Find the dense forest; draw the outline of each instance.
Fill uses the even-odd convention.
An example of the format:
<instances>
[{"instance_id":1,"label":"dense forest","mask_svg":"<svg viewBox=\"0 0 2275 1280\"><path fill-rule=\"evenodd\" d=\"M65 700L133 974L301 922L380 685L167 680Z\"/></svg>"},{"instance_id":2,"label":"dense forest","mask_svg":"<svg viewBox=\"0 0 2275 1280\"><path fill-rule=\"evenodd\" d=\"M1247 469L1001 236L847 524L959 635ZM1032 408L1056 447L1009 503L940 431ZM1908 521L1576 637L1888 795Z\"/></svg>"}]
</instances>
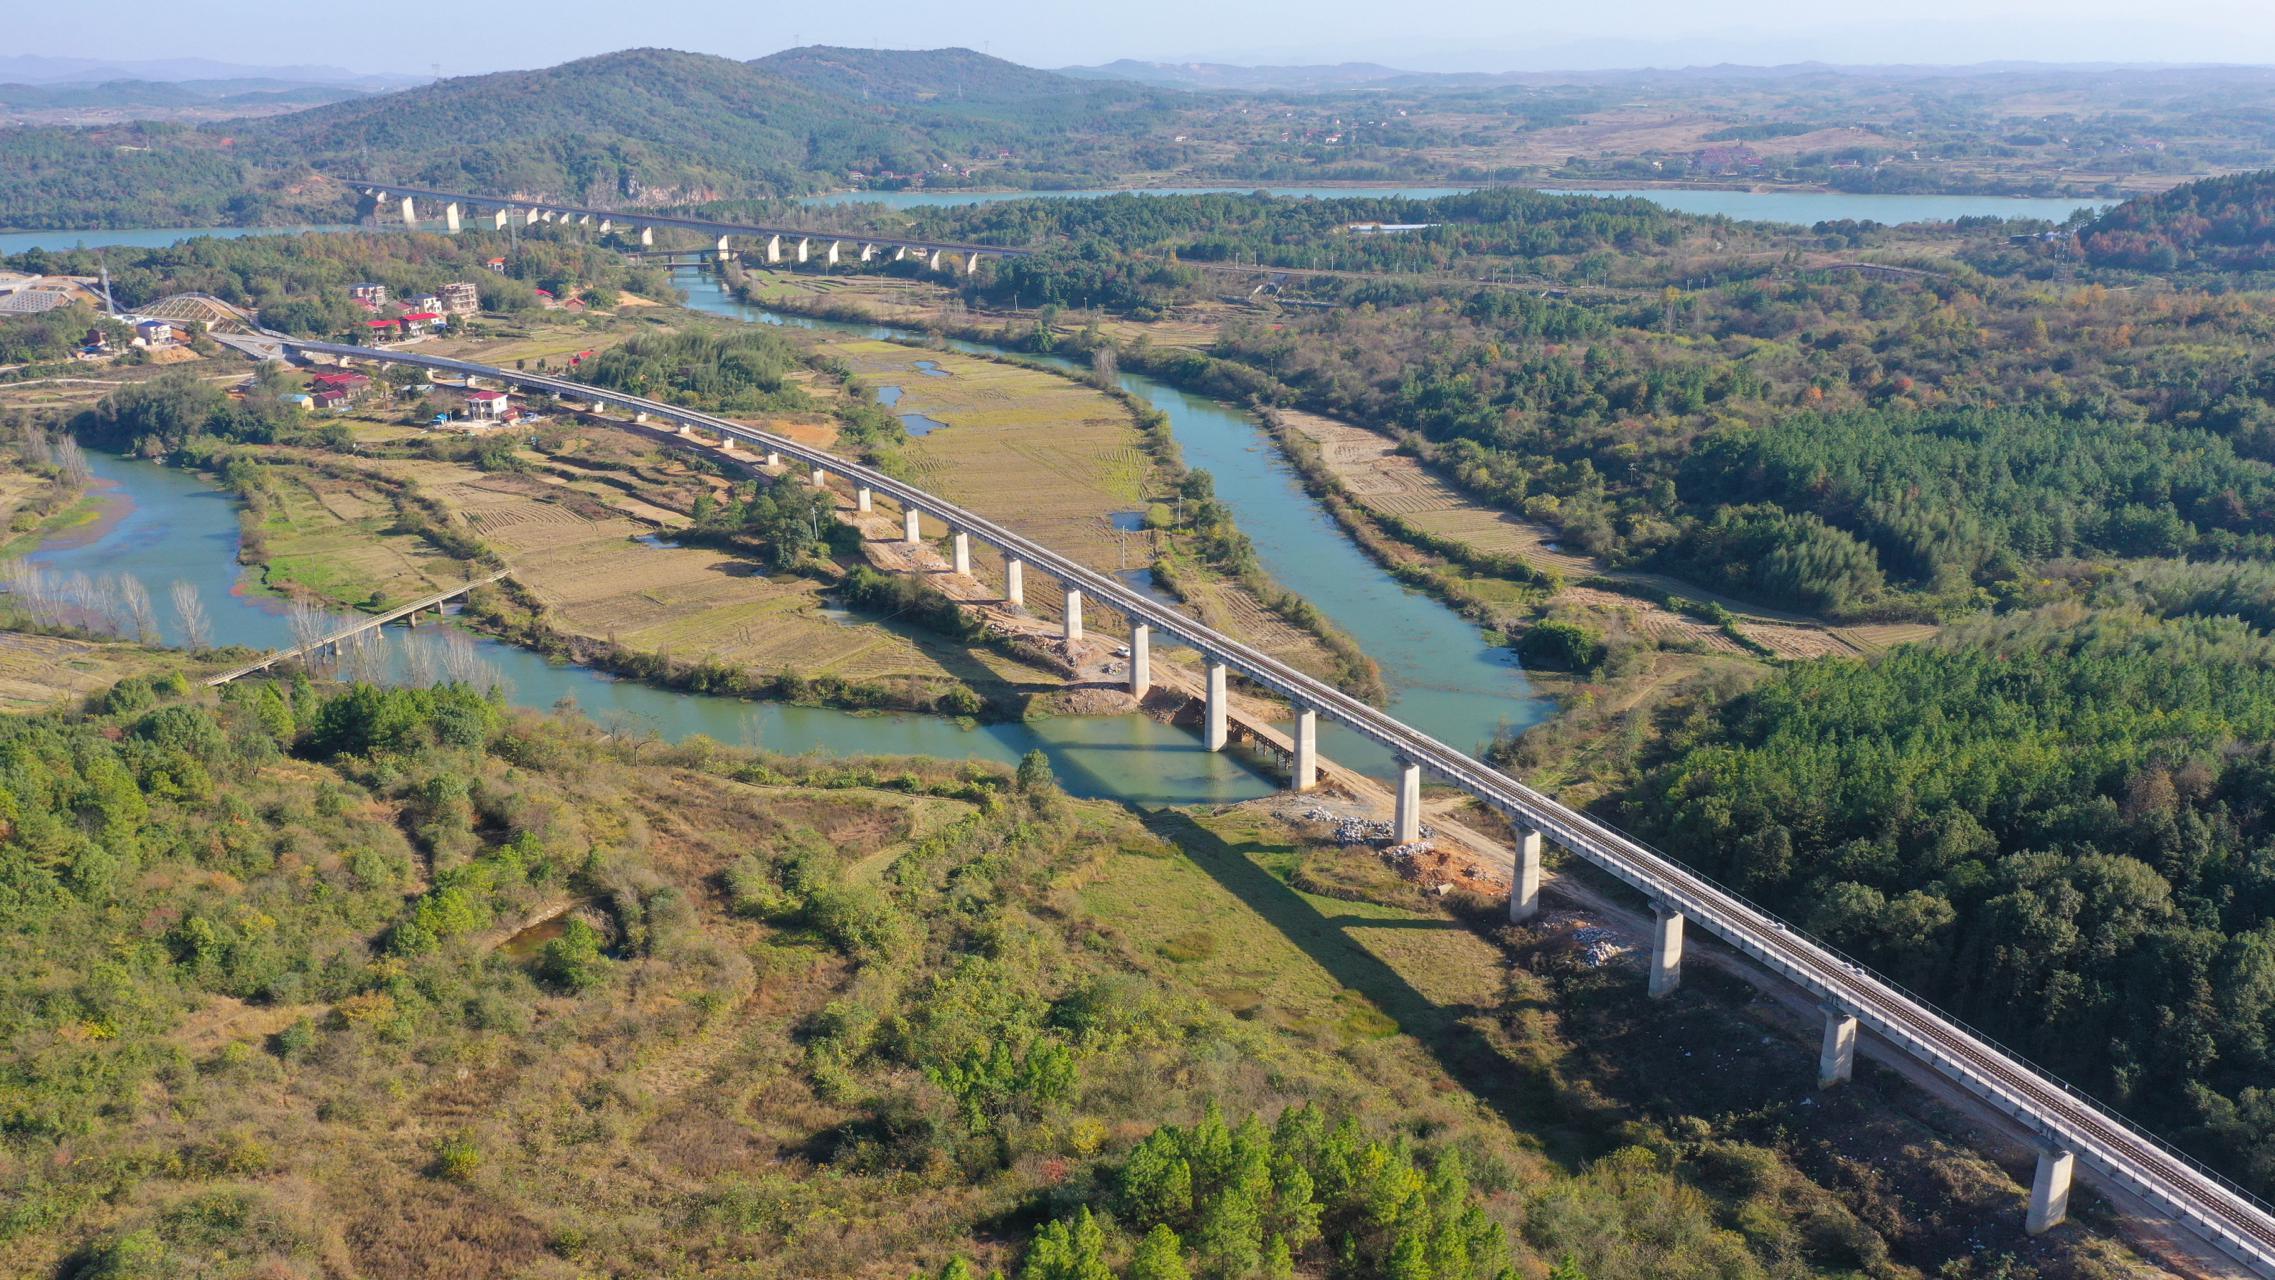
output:
<instances>
[{"instance_id":1,"label":"dense forest","mask_svg":"<svg viewBox=\"0 0 2275 1280\"><path fill-rule=\"evenodd\" d=\"M1367 263L1367 273L1304 282L1309 308L1224 321L1207 353L1128 351L1124 359L1223 395L1299 406L1387 430L1473 494L1556 529L1565 541L1620 564L1670 570L1760 602L1850 618L1954 616L2018 590L2047 562L2072 557L2266 557L2275 457L2275 332L2264 310L2240 294L2133 290L1989 275L1963 267L1876 274L1811 268L1808 256L1881 231L1832 225L1786 230L1678 217L1649 205L1487 192L1429 201L1276 201L1247 196L1010 203L928 215L963 232L1072 239L960 285L975 304L1100 308L1144 320L1207 298L1213 282L1133 250L1278 263ZM1652 283L1611 291L1480 286L1473 277L1506 273ZM1912 232L1919 244L2005 244L2001 223ZM1345 225L1375 220L1442 224L1399 236L1348 234Z\"/></svg>"},{"instance_id":2,"label":"dense forest","mask_svg":"<svg viewBox=\"0 0 2275 1280\"><path fill-rule=\"evenodd\" d=\"M2275 763L2275 656L2264 615L2249 623L2229 613L2237 595L2270 598L2268 572L2194 567L2107 586L2090 609L2073 602L1968 625L1932 645L1907 647L1873 663L1823 662L1795 666L1702 722L1625 801L1638 831L2072 1080L2212 1155L2265 1194L2275 1182L2275 836L2267 801Z\"/></svg>"},{"instance_id":3,"label":"dense forest","mask_svg":"<svg viewBox=\"0 0 2275 1280\"><path fill-rule=\"evenodd\" d=\"M2129 200L2105 212L2082 232L2081 240L2088 259L2098 264L2164 273L2185 272L2267 273L2275 270L2275 169L2184 183L2158 195Z\"/></svg>"}]
</instances>

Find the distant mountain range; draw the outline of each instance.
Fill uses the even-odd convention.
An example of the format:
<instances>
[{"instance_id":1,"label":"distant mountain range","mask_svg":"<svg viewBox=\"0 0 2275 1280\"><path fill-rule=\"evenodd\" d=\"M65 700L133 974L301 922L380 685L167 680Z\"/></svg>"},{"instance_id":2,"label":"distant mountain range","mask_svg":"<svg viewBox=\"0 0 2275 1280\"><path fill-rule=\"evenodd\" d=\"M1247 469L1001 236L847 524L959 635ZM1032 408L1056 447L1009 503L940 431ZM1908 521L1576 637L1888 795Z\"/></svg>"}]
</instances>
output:
<instances>
[{"instance_id":1,"label":"distant mountain range","mask_svg":"<svg viewBox=\"0 0 2275 1280\"><path fill-rule=\"evenodd\" d=\"M1123 59L1095 66L1060 67L1059 75L1084 79L1124 81L1185 89L1205 89L1251 92L1280 91L1309 91L1366 86L1424 75L1378 64L1353 62L1328 65L1248 66L1209 62L1170 63Z\"/></svg>"},{"instance_id":2,"label":"distant mountain range","mask_svg":"<svg viewBox=\"0 0 2275 1280\"><path fill-rule=\"evenodd\" d=\"M95 85L126 81L162 83L251 81L271 85L324 85L376 92L405 88L426 82L427 76L361 73L333 66L311 65L269 66L231 63L202 58L143 60L117 60L16 54L0 56L0 82L15 86L52 85Z\"/></svg>"}]
</instances>

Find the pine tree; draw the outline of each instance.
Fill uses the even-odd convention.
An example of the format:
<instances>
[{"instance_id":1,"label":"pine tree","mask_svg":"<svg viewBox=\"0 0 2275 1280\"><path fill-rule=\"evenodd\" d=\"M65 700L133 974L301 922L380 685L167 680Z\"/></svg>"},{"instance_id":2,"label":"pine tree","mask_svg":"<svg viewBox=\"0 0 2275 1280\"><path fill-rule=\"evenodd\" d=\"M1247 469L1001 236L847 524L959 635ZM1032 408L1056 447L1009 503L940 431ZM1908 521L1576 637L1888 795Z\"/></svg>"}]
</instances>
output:
<instances>
[{"instance_id":1,"label":"pine tree","mask_svg":"<svg viewBox=\"0 0 2275 1280\"><path fill-rule=\"evenodd\" d=\"M1176 1233L1166 1226L1157 1224L1140 1242L1126 1275L1126 1280L1190 1280L1190 1273L1185 1264L1182 1245Z\"/></svg>"}]
</instances>

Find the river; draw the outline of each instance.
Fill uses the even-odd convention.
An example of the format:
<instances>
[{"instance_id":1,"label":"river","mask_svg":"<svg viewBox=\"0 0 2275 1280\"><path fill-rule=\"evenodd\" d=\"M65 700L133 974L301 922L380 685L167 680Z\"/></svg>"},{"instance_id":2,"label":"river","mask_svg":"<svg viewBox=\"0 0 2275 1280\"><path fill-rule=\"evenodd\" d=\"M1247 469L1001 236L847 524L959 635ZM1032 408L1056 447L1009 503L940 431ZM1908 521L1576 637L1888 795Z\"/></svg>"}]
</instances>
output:
<instances>
[{"instance_id":1,"label":"river","mask_svg":"<svg viewBox=\"0 0 2275 1280\"><path fill-rule=\"evenodd\" d=\"M1391 695L1386 709L1458 749L1475 750L1504 728L1521 728L1544 719L1549 710L1530 690L1509 649L1487 645L1475 625L1438 601L1397 582L1348 538L1307 492L1275 443L1249 415L1207 397L1190 394L1142 375L1122 373L1118 381L1125 390L1166 415L1187 465L1211 472L1218 498L1230 508L1271 577L1308 599L1380 664ZM714 274L680 275L690 308L756 322L838 330L870 336L898 336L893 329L788 316L743 303L726 292ZM1321 725L1321 751L1354 768L1387 769L1390 756L1380 748L1334 726ZM1008 353L986 344L957 341L950 348L983 355L1004 354L1079 375L1086 371L1062 359Z\"/></svg>"},{"instance_id":2,"label":"river","mask_svg":"<svg viewBox=\"0 0 2275 1280\"><path fill-rule=\"evenodd\" d=\"M1030 749L1043 749L1069 791L1147 805L1228 802L1267 794L1277 782L1237 753L1207 753L1193 734L1141 716L1055 717L1026 723L967 726L938 717L844 712L673 692L546 660L525 650L481 639L481 654L505 678L515 704L545 710L568 698L604 725L678 740L699 733L724 742L792 753L899 754L1012 762ZM1318 605L1382 663L1395 712L1463 749L1479 747L1503 726L1525 726L1548 714L1506 650L1486 646L1475 627L1433 599L1402 587L1346 538L1308 496L1260 427L1238 411L1135 375L1123 376L1124 387L1168 414L1188 462L1208 470L1271 574ZM48 539L28 558L55 573L133 573L162 607L172 581L189 581L204 597L219 642L268 650L290 643L282 604L260 592L237 565L236 503L199 476L145 461L93 456L101 518ZM870 336L892 336L881 326L843 326L749 308L727 295L713 277L686 279L694 308L762 323L850 329ZM1342 763L1376 770L1389 765L1381 750L1331 726L1322 726L1322 751ZM434 641L399 629L389 633L397 645ZM170 615L161 626L170 642L179 638ZM979 344L958 343L966 351L993 353Z\"/></svg>"},{"instance_id":3,"label":"river","mask_svg":"<svg viewBox=\"0 0 2275 1280\"><path fill-rule=\"evenodd\" d=\"M180 228L164 229L41 231L0 232L0 256L40 249L55 252L95 247L161 248L198 237L233 238L257 235L290 234L318 231L348 231L369 229L345 225L305 225L301 226Z\"/></svg>"}]
</instances>

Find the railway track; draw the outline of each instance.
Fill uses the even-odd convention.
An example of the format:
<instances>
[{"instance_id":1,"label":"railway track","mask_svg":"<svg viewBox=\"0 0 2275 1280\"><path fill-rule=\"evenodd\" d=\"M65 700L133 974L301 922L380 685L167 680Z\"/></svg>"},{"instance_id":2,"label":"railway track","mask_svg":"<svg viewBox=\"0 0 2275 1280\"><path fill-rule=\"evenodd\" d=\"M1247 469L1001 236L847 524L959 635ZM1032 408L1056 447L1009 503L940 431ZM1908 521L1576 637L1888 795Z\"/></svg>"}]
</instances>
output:
<instances>
[{"instance_id":1,"label":"railway track","mask_svg":"<svg viewBox=\"0 0 2275 1280\"><path fill-rule=\"evenodd\" d=\"M1563 846L1838 1008L2036 1132L2048 1147L2070 1151L2091 1170L2173 1214L2198 1234L2258 1274L2275 1277L2275 1212L2245 1191L1960 1023L1756 906L1603 822L1581 813L1319 680L985 518L867 466L768 432L619 391L445 357L264 336L230 342L254 355L287 353L413 364L547 391L735 439L824 470L927 514L1048 573L1068 588L1185 642L1274 694L1344 725Z\"/></svg>"}]
</instances>

